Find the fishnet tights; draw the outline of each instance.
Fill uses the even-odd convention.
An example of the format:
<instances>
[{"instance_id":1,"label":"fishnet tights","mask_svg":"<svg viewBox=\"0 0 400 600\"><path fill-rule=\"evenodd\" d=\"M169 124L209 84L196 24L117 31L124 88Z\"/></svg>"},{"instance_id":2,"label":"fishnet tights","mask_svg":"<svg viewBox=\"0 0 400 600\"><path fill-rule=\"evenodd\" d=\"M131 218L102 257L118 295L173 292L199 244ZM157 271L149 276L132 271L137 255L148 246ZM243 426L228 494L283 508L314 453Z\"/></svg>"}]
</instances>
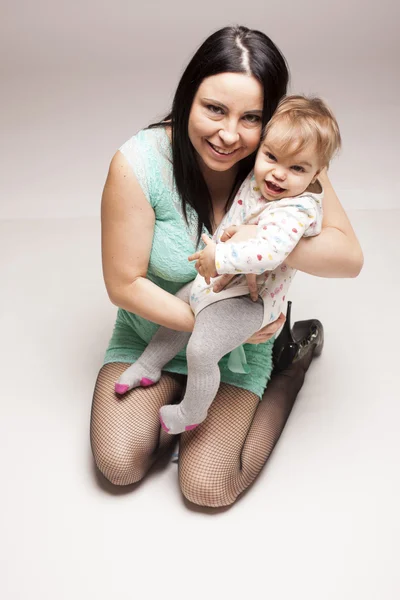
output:
<instances>
[{"instance_id":1,"label":"fishnet tights","mask_svg":"<svg viewBox=\"0 0 400 600\"><path fill-rule=\"evenodd\" d=\"M119 400L114 391L114 384L126 367L126 363L111 363L103 366L99 373L94 392L91 417L91 442L94 458L99 469L109 481L117 485L127 485L141 480L156 459L176 442L176 437L168 434L160 427L159 414L160 406L181 400L183 385L178 378L164 373L158 383L148 388L135 388L127 393Z\"/></svg>"},{"instance_id":2,"label":"fishnet tights","mask_svg":"<svg viewBox=\"0 0 400 600\"><path fill-rule=\"evenodd\" d=\"M217 507L229 505L254 481L271 453L285 425L312 358L311 352L300 361L283 372L272 376L261 402L254 393L226 384L222 384L205 420L198 428L180 435L179 479L182 492L189 501L202 506ZM180 401L184 388L184 378L164 373L157 384L149 388L136 388L127 393L120 401L114 394L114 383L126 367L124 363L111 363L103 366L99 374L94 393L91 421L91 440L94 457L99 470L115 485L125 485L140 481L157 458L175 443L176 438L167 434L160 428L158 412L162 405Z\"/></svg>"}]
</instances>

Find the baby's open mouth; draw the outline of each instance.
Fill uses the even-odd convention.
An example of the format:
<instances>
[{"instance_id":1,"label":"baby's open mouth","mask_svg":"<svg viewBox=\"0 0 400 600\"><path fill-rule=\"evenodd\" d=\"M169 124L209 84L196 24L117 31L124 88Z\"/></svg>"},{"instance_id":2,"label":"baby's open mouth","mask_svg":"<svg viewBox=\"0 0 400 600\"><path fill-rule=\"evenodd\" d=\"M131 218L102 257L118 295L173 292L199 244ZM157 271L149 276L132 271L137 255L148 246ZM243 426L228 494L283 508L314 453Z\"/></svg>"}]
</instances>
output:
<instances>
[{"instance_id":1,"label":"baby's open mouth","mask_svg":"<svg viewBox=\"0 0 400 600\"><path fill-rule=\"evenodd\" d=\"M269 191L276 194L279 193L281 193L285 191L285 189L269 181L266 181L266 186Z\"/></svg>"}]
</instances>

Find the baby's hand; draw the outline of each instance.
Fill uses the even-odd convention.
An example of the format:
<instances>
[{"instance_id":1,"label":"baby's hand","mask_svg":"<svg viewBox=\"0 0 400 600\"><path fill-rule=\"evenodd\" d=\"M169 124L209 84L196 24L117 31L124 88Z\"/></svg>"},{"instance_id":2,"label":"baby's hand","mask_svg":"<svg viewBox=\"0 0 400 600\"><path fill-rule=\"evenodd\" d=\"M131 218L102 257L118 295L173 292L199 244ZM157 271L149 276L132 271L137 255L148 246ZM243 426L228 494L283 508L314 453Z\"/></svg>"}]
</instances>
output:
<instances>
[{"instance_id":1,"label":"baby's hand","mask_svg":"<svg viewBox=\"0 0 400 600\"><path fill-rule=\"evenodd\" d=\"M232 225L226 228L220 238L220 241L226 243L237 243L244 242L256 238L258 229L257 225L252 225L245 224L241 225ZM258 293L257 276L254 274L246 274L246 278L250 296L253 301L258 301ZM213 284L213 291L217 293L224 289L237 275L229 274L225 274L220 277L218 281Z\"/></svg>"},{"instance_id":2,"label":"baby's hand","mask_svg":"<svg viewBox=\"0 0 400 600\"><path fill-rule=\"evenodd\" d=\"M215 265L215 258L216 246L215 242L204 233L201 237L206 246L203 250L196 253L188 257L189 262L190 261L196 260L195 268L205 279L207 284L210 284L210 279L218 276Z\"/></svg>"}]
</instances>

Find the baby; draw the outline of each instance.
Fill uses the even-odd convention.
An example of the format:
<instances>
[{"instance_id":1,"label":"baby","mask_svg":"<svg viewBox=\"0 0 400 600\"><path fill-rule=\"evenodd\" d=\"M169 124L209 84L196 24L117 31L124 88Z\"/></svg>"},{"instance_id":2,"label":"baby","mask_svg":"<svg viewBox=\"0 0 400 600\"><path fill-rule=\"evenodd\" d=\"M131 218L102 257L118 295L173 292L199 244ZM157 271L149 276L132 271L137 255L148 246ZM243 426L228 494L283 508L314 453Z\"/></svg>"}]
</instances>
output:
<instances>
[{"instance_id":1,"label":"baby","mask_svg":"<svg viewBox=\"0 0 400 600\"><path fill-rule=\"evenodd\" d=\"M160 409L161 426L172 435L195 428L203 421L220 385L219 360L242 344L257 331L278 318L295 271L283 262L302 237L316 235L321 231L323 190L317 178L321 170L327 166L341 144L340 132L334 115L321 99L298 96L290 96L283 99L266 127L256 158L254 170L245 179L212 239L202 236L207 247L188 258L197 261L199 273L195 280L182 288L177 295L189 303L196 317L193 333L176 331L160 327L139 359L122 374L115 386L115 392L122 394L135 387L152 385L160 379L162 368L187 344L188 379L185 395L180 404L164 406ZM221 236L228 226L241 224L256 225L254 237L242 242L220 242ZM214 278L224 274L238 274L225 289L218 293L213 292ZM259 297L255 303L250 297L245 274L256 273Z\"/></svg>"}]
</instances>

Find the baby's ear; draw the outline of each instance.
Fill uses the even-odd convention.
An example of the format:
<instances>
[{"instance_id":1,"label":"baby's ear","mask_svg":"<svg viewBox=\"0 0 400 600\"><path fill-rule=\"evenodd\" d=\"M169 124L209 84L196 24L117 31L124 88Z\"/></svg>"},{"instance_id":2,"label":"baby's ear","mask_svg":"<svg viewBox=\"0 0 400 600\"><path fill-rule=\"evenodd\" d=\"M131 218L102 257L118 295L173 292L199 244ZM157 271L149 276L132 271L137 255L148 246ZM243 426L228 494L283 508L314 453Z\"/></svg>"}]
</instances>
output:
<instances>
[{"instance_id":1,"label":"baby's ear","mask_svg":"<svg viewBox=\"0 0 400 600\"><path fill-rule=\"evenodd\" d=\"M315 183L318 177L318 176L323 169L323 167L321 167L315 174L311 182L313 184Z\"/></svg>"}]
</instances>

